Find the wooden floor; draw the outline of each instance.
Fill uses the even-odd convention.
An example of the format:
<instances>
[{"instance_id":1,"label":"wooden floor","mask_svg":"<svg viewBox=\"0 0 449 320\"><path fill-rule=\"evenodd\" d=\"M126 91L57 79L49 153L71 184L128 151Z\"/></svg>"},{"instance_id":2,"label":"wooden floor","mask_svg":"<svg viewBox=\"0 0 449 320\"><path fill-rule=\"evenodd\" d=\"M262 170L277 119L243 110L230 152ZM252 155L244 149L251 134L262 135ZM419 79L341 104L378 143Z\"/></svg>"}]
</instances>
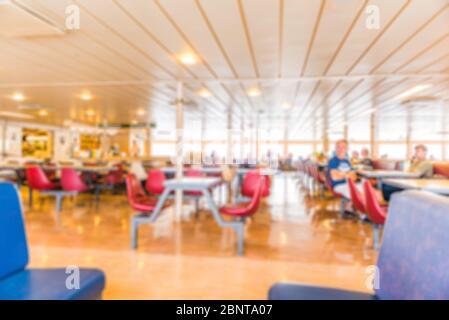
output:
<instances>
[{"instance_id":1,"label":"wooden floor","mask_svg":"<svg viewBox=\"0 0 449 320\"><path fill-rule=\"evenodd\" d=\"M219 228L210 214L203 210L198 220L187 214L183 222L173 223L171 209L165 211L156 224L141 227L139 250L130 250L130 218L133 214L124 195L103 195L97 207L92 196L86 195L64 201L61 220L58 224L54 217L54 202L48 198L36 199L33 210L25 206L25 217L30 246L32 267L63 267L70 265L101 268L106 272L107 286L104 298L110 299L265 299L270 285L279 281L290 281L368 291L365 285L367 276L366 267L375 263L377 253L372 249L371 226L353 219L339 219L337 211L337 202L309 197L299 186L294 176L290 174L282 174L273 179L272 196L264 202L261 209L248 224L246 230L246 250L244 258L236 256L234 231ZM23 203L27 203L26 193L23 189Z\"/></svg>"}]
</instances>

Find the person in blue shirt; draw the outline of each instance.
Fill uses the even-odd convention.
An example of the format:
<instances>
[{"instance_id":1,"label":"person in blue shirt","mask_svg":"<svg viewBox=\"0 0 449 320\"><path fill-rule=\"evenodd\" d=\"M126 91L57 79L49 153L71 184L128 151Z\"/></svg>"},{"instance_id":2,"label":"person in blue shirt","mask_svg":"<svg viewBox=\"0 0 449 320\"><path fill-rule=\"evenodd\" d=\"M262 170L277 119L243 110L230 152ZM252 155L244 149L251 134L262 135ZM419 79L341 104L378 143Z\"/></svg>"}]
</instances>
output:
<instances>
[{"instance_id":1,"label":"person in blue shirt","mask_svg":"<svg viewBox=\"0 0 449 320\"><path fill-rule=\"evenodd\" d=\"M335 151L335 155L329 160L327 173L327 177L329 181L334 189L334 191L341 194L349 199L350 197L349 189L345 180L349 178L356 180L356 174L347 156L348 150L348 142L345 140L340 140L336 142Z\"/></svg>"}]
</instances>

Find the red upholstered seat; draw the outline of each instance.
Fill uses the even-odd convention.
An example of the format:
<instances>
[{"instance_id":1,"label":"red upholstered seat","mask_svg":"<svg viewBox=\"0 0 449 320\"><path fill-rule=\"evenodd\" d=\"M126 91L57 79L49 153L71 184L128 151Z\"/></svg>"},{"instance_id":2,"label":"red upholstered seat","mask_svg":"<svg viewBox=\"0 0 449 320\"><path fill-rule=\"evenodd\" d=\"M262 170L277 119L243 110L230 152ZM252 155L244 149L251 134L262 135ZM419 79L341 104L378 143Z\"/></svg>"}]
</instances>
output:
<instances>
[{"instance_id":1,"label":"red upholstered seat","mask_svg":"<svg viewBox=\"0 0 449 320\"><path fill-rule=\"evenodd\" d=\"M135 211L142 212L152 212L156 208L158 200L157 198L153 198L146 195L145 192L136 176L130 174L126 176L126 184L128 201L130 205ZM167 207L171 204L165 203L163 208Z\"/></svg>"},{"instance_id":2,"label":"red upholstered seat","mask_svg":"<svg viewBox=\"0 0 449 320\"><path fill-rule=\"evenodd\" d=\"M257 183L262 177L262 176L258 170L254 170L247 173L243 181L241 193L244 197L252 198L256 188L257 184ZM261 197L266 197L270 195L270 191L271 183L270 179L264 177L264 184L262 187L261 193Z\"/></svg>"},{"instance_id":3,"label":"red upholstered seat","mask_svg":"<svg viewBox=\"0 0 449 320\"><path fill-rule=\"evenodd\" d=\"M364 189L365 197L366 208L366 212L369 218L374 224L384 225L387 214L387 206L382 206L379 201L375 190L373 186L368 182L370 181L365 181L363 185Z\"/></svg>"},{"instance_id":4,"label":"red upholstered seat","mask_svg":"<svg viewBox=\"0 0 449 320\"><path fill-rule=\"evenodd\" d=\"M447 178L449 178L449 162L436 162L434 163L433 164L434 174L443 176Z\"/></svg>"},{"instance_id":5,"label":"red upholstered seat","mask_svg":"<svg viewBox=\"0 0 449 320\"><path fill-rule=\"evenodd\" d=\"M147 181L145 186L147 191L151 194L157 195L161 195L164 191L165 188L164 185L166 178L164 174L161 170L155 169L151 169L148 173Z\"/></svg>"},{"instance_id":6,"label":"red upholstered seat","mask_svg":"<svg viewBox=\"0 0 449 320\"><path fill-rule=\"evenodd\" d=\"M236 204L234 205L226 205L220 208L220 213L227 215L239 217L245 217L250 216L257 212L260 202L262 196L262 192L267 183L265 183L266 177L260 177L260 179L256 181L255 191L250 202Z\"/></svg>"},{"instance_id":7,"label":"red upholstered seat","mask_svg":"<svg viewBox=\"0 0 449 320\"><path fill-rule=\"evenodd\" d=\"M31 166L26 168L26 177L30 188L34 190L44 191L53 190L57 189L57 185L51 182L45 174L41 167L35 166Z\"/></svg>"},{"instance_id":8,"label":"red upholstered seat","mask_svg":"<svg viewBox=\"0 0 449 320\"><path fill-rule=\"evenodd\" d=\"M357 187L355 183L352 179L347 179L347 181L350 193L352 205L355 210L359 213L366 213L366 209L365 200L360 192Z\"/></svg>"},{"instance_id":9,"label":"red upholstered seat","mask_svg":"<svg viewBox=\"0 0 449 320\"><path fill-rule=\"evenodd\" d=\"M85 192L89 190L89 188L84 182L74 168L63 168L61 171L61 186L64 191L77 192Z\"/></svg>"}]
</instances>

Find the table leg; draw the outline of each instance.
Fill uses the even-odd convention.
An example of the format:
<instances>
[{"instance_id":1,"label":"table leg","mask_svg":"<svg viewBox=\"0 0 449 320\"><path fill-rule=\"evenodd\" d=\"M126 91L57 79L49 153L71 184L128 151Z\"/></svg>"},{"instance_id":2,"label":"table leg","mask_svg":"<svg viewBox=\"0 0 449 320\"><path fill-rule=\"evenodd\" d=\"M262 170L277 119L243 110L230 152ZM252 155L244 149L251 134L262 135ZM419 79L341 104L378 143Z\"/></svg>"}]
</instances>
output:
<instances>
[{"instance_id":1,"label":"table leg","mask_svg":"<svg viewBox=\"0 0 449 320\"><path fill-rule=\"evenodd\" d=\"M160 214L163 206L169 195L172 189L166 187L164 191L159 199L155 209L153 211L150 216L146 216L138 215L132 217L131 222L131 245L132 249L136 249L138 244L138 228L140 224L147 223L154 223Z\"/></svg>"},{"instance_id":2,"label":"table leg","mask_svg":"<svg viewBox=\"0 0 449 320\"><path fill-rule=\"evenodd\" d=\"M216 205L208 189L204 189L203 193L208 203L210 209L214 218L220 227L225 228L229 227L234 229L237 236L237 251L239 256L243 255L244 251L244 223L240 221L236 221L230 222L224 220L220 214Z\"/></svg>"}]
</instances>

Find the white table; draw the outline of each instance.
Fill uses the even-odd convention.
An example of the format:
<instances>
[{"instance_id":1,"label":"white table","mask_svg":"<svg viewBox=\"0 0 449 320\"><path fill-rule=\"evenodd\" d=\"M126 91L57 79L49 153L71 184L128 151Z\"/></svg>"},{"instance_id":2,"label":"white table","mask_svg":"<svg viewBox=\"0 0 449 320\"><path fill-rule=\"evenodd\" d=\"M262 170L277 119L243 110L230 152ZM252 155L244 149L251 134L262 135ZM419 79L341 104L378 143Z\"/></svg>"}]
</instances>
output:
<instances>
[{"instance_id":1,"label":"white table","mask_svg":"<svg viewBox=\"0 0 449 320\"><path fill-rule=\"evenodd\" d=\"M132 217L131 224L131 240L132 248L137 248L138 228L140 224L154 223L161 213L164 204L171 193L177 190L188 191L201 191L206 200L214 218L220 227L224 228L231 227L236 232L238 241L237 246L238 255L243 255L244 247L244 221L225 221L220 214L211 194L210 190L221 184L221 178L186 177L185 178L168 180L164 183L165 188L157 203L156 207L152 213L150 214L143 212Z\"/></svg>"},{"instance_id":2,"label":"white table","mask_svg":"<svg viewBox=\"0 0 449 320\"><path fill-rule=\"evenodd\" d=\"M382 184L385 179L414 179L419 178L419 174L418 173L414 173L395 170L362 170L357 172L358 175L365 178L370 179L377 179L378 181L378 187L381 191L382 187Z\"/></svg>"},{"instance_id":3,"label":"white table","mask_svg":"<svg viewBox=\"0 0 449 320\"><path fill-rule=\"evenodd\" d=\"M387 179L383 181L385 185L386 184L403 189L412 189L426 191L443 195L449 195L449 179Z\"/></svg>"}]
</instances>

